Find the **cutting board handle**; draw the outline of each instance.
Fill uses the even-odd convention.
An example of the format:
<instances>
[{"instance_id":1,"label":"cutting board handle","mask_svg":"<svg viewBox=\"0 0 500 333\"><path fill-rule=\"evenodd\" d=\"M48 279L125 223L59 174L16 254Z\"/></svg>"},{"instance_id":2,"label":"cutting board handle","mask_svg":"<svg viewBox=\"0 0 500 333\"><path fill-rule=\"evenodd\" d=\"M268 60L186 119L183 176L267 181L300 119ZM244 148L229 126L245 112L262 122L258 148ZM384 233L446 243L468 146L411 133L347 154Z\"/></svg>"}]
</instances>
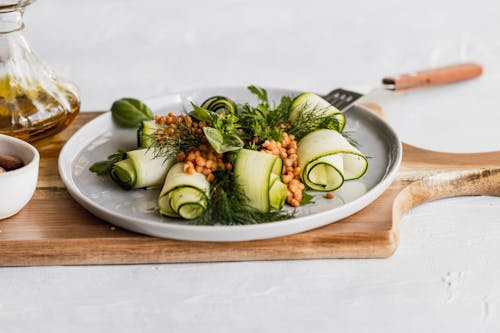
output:
<instances>
[{"instance_id":1,"label":"cutting board handle","mask_svg":"<svg viewBox=\"0 0 500 333\"><path fill-rule=\"evenodd\" d=\"M407 186L397 195L394 201L392 211L394 224L398 226L400 221L407 212L417 206L423 203L449 197L477 195L485 195L500 196L500 168L495 168L491 169L481 169L461 171L445 172L426 177Z\"/></svg>"},{"instance_id":2,"label":"cutting board handle","mask_svg":"<svg viewBox=\"0 0 500 333\"><path fill-rule=\"evenodd\" d=\"M464 64L459 64L442 67L409 73L394 77L386 77L382 79L382 82L387 89L397 91L402 90L406 90L421 87L435 85L450 83L474 78L480 76L483 70L481 65L470 63L462 63Z\"/></svg>"}]
</instances>

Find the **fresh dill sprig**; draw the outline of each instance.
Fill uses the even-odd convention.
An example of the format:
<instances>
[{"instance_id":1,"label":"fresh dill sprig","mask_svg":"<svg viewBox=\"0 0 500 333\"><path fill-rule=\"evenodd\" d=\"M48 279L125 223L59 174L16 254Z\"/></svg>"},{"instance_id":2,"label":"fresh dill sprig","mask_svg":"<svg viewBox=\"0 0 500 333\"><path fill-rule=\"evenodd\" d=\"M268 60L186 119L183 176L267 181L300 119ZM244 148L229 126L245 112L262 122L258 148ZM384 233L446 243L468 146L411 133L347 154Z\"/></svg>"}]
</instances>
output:
<instances>
[{"instance_id":1,"label":"fresh dill sprig","mask_svg":"<svg viewBox=\"0 0 500 333\"><path fill-rule=\"evenodd\" d=\"M297 140L301 139L306 135L318 129L330 129L339 131L341 126L339 119L332 114L329 107L313 106L306 104L302 105L303 110L308 110L305 112L298 112L292 124L290 118L292 111L293 98L289 96L283 96L278 105L273 105L269 102L267 92L265 89L254 86L249 86L248 89L255 94L260 102L257 106L253 107L247 103L237 105L237 112L243 131L241 137L247 141L250 149L259 149L260 145L266 140L281 141L283 131L294 135ZM342 133L351 144L355 142L348 133Z\"/></svg>"},{"instance_id":2,"label":"fresh dill sprig","mask_svg":"<svg viewBox=\"0 0 500 333\"><path fill-rule=\"evenodd\" d=\"M157 129L155 133L148 136L152 145L148 148L153 150L154 158L164 158L165 160L174 158L178 152L187 152L197 147L201 144L204 137L203 133L199 133L195 128L188 126L179 119L175 125L157 124Z\"/></svg>"},{"instance_id":3,"label":"fresh dill sprig","mask_svg":"<svg viewBox=\"0 0 500 333\"><path fill-rule=\"evenodd\" d=\"M329 113L328 107L316 106L312 107L305 103L302 108L308 112L298 112L293 125L289 130L289 134L295 135L296 139L299 140L303 138L306 135L314 131L321 129L330 129L334 130L339 131L340 127L340 123L338 119L333 114Z\"/></svg>"},{"instance_id":4,"label":"fresh dill sprig","mask_svg":"<svg viewBox=\"0 0 500 333\"><path fill-rule=\"evenodd\" d=\"M214 172L215 178L211 185L210 198L207 209L204 215L190 223L201 225L213 225L217 224L228 225L235 225L256 224L274 221L284 220L293 217L295 212L279 211L271 211L266 213L260 212L251 207L247 204L248 199L243 190L234 181L234 175L225 171L219 170Z\"/></svg>"}]
</instances>

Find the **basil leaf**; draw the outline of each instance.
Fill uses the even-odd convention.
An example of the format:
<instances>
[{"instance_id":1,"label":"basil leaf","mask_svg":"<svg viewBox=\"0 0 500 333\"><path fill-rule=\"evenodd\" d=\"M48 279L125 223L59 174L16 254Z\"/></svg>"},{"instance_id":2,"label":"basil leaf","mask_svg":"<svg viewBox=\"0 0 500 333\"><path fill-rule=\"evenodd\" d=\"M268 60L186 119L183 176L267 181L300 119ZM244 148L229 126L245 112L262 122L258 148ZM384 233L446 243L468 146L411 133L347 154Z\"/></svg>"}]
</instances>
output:
<instances>
[{"instance_id":1,"label":"basil leaf","mask_svg":"<svg viewBox=\"0 0 500 333\"><path fill-rule=\"evenodd\" d=\"M133 98L123 98L118 100L113 103L111 108L112 116L114 120L118 125L126 127L136 127L140 125L144 120L151 120L155 118L152 112L145 104L138 100Z\"/></svg>"},{"instance_id":2,"label":"basil leaf","mask_svg":"<svg viewBox=\"0 0 500 333\"><path fill-rule=\"evenodd\" d=\"M234 151L243 148L244 144L240 137L234 134L227 134L223 135L223 143L221 148L222 152Z\"/></svg>"},{"instance_id":3,"label":"basil leaf","mask_svg":"<svg viewBox=\"0 0 500 333\"><path fill-rule=\"evenodd\" d=\"M216 128L206 126L202 129L209 143L212 147L217 153L224 153L230 151L238 150L243 147L244 143L237 135L233 134L224 134Z\"/></svg>"},{"instance_id":4,"label":"basil leaf","mask_svg":"<svg viewBox=\"0 0 500 333\"><path fill-rule=\"evenodd\" d=\"M218 115L210 111L196 105L197 104L191 103L194 111L190 114L193 116L197 119L201 121L208 122L213 122L217 119L219 118Z\"/></svg>"}]
</instances>

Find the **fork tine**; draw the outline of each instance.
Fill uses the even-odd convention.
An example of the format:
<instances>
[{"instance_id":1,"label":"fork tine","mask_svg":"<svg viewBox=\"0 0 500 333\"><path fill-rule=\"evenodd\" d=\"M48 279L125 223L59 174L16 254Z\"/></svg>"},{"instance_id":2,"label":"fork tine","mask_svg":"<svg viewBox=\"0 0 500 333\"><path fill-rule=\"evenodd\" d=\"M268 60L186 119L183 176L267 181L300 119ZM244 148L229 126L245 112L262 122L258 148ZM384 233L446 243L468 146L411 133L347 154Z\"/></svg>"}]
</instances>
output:
<instances>
[{"instance_id":1,"label":"fork tine","mask_svg":"<svg viewBox=\"0 0 500 333\"><path fill-rule=\"evenodd\" d=\"M324 99L337 108L342 111L342 110L346 109L364 95L351 91L339 88L332 91L323 97Z\"/></svg>"}]
</instances>

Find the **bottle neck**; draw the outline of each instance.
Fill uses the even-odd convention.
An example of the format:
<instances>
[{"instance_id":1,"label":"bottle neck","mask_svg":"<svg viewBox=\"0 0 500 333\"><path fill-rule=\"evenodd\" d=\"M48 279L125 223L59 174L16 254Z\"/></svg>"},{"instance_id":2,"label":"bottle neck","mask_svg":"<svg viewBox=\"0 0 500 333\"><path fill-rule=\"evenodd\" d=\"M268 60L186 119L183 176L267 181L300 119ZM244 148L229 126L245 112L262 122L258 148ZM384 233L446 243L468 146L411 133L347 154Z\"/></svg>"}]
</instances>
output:
<instances>
[{"instance_id":1,"label":"bottle neck","mask_svg":"<svg viewBox=\"0 0 500 333\"><path fill-rule=\"evenodd\" d=\"M19 9L7 12L0 13L0 34L6 34L12 32L21 30L24 28L23 17L23 9L19 7Z\"/></svg>"}]
</instances>

